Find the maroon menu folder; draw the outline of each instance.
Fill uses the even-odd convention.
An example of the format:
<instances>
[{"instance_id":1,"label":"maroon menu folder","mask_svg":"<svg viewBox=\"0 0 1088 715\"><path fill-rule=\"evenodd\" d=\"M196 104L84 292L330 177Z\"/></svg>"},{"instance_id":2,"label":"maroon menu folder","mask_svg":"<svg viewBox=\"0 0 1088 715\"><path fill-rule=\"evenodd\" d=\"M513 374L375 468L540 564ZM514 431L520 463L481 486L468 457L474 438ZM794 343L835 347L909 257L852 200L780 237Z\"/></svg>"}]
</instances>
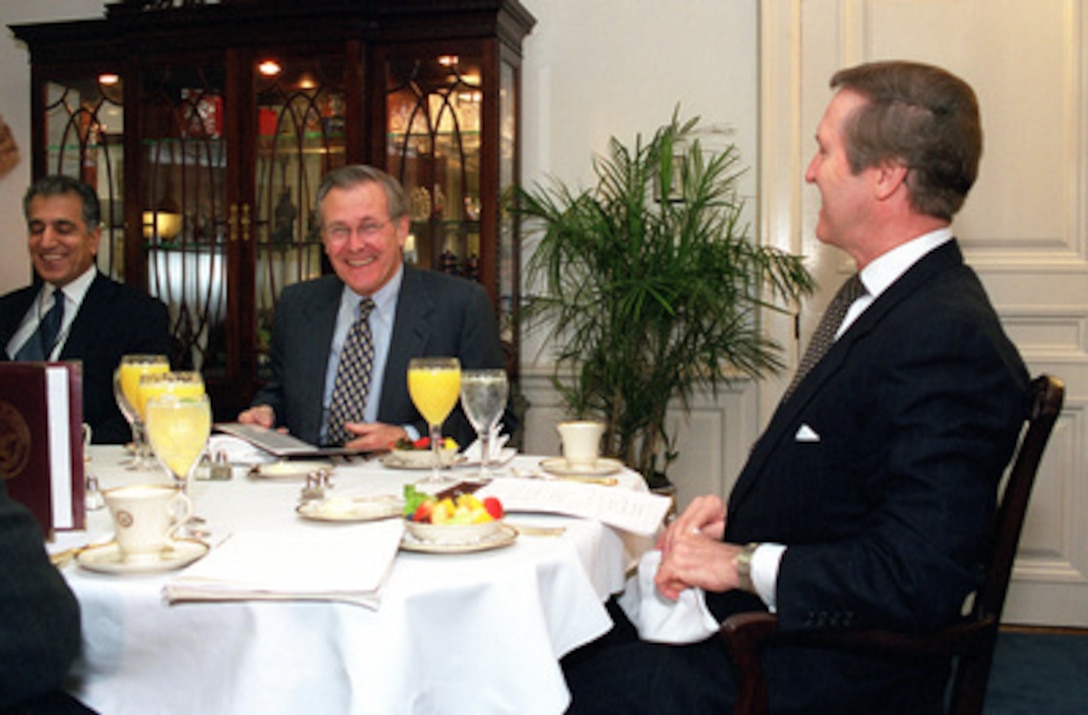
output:
<instances>
[{"instance_id":1,"label":"maroon menu folder","mask_svg":"<svg viewBox=\"0 0 1088 715\"><path fill-rule=\"evenodd\" d=\"M82 424L82 364L77 361L60 362L0 362L0 475L10 496L26 506L37 517L46 538L51 538L55 530L83 529L85 525L85 493Z\"/></svg>"}]
</instances>

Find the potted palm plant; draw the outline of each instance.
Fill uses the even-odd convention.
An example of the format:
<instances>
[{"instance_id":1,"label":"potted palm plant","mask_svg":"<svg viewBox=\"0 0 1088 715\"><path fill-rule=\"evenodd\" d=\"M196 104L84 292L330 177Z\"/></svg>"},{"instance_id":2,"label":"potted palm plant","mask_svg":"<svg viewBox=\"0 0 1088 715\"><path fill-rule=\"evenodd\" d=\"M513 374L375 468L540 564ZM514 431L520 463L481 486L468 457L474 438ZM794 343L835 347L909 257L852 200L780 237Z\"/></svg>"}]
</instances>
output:
<instances>
[{"instance_id":1,"label":"potted palm plant","mask_svg":"<svg viewBox=\"0 0 1088 715\"><path fill-rule=\"evenodd\" d=\"M698 118L681 122L676 114L645 143L640 135L630 147L612 137L606 155L594 157L595 187L575 192L559 181L518 190L511 209L523 222L526 236L537 241L526 264L527 294L520 317L527 330L544 329L555 358L554 384L572 417L599 419L606 424L603 449L643 474L652 487L669 484L664 472L675 457L675 436L666 431L666 412L674 400L686 412L695 389L712 390L739 377L759 377L782 368L781 347L761 331L760 310L788 311L799 297L812 291L813 282L799 257L752 241L742 220L743 204L737 181L743 172L734 143L713 152L700 144Z\"/></svg>"}]
</instances>

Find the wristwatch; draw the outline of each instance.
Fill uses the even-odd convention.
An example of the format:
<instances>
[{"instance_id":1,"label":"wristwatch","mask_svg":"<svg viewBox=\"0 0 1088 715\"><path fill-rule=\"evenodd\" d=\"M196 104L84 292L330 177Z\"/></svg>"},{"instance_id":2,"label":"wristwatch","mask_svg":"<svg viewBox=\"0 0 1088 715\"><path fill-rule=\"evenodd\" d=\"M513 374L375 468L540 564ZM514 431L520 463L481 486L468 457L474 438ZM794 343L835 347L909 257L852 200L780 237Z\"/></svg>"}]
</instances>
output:
<instances>
[{"instance_id":1,"label":"wristwatch","mask_svg":"<svg viewBox=\"0 0 1088 715\"><path fill-rule=\"evenodd\" d=\"M739 586L742 590L755 594L757 593L751 578L751 561L756 549L761 545L757 542L750 542L741 549L736 556L734 562L738 578Z\"/></svg>"}]
</instances>

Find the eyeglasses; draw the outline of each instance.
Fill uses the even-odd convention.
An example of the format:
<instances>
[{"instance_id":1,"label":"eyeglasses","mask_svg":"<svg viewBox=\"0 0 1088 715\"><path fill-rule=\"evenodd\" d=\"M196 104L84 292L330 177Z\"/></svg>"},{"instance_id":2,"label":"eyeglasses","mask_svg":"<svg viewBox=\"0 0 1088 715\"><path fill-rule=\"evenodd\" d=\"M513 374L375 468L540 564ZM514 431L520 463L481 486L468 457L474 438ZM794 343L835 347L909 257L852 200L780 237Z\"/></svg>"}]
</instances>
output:
<instances>
[{"instance_id":1,"label":"eyeglasses","mask_svg":"<svg viewBox=\"0 0 1088 715\"><path fill-rule=\"evenodd\" d=\"M354 229L348 226L340 224L329 226L324 229L325 234L331 241L340 242L347 241L354 234L360 235L366 238L371 238L376 236L389 225L390 221L380 222L367 221L359 225Z\"/></svg>"}]
</instances>

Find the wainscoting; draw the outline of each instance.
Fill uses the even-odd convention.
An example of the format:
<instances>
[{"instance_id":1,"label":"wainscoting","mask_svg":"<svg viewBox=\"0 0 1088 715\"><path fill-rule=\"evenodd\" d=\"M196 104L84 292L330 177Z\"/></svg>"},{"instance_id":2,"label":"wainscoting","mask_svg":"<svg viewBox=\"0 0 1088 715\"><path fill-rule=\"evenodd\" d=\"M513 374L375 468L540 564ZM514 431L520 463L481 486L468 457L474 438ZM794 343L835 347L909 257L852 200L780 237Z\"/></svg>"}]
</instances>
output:
<instances>
[{"instance_id":1,"label":"wainscoting","mask_svg":"<svg viewBox=\"0 0 1088 715\"><path fill-rule=\"evenodd\" d=\"M697 395L692 402L690 414L685 415L679 408L671 410L670 427L677 435L676 447L680 455L667 472L677 488L677 505L681 510L693 497L712 492L726 497L762 427L758 420L757 387L752 381L742 380L727 388L721 389L716 397L708 394ZM542 369L526 371L522 368L521 389L528 402L528 410L525 417L524 448L527 453L553 455L560 454L560 444L555 425L566 417L562 403L551 382L551 372Z\"/></svg>"}]
</instances>

